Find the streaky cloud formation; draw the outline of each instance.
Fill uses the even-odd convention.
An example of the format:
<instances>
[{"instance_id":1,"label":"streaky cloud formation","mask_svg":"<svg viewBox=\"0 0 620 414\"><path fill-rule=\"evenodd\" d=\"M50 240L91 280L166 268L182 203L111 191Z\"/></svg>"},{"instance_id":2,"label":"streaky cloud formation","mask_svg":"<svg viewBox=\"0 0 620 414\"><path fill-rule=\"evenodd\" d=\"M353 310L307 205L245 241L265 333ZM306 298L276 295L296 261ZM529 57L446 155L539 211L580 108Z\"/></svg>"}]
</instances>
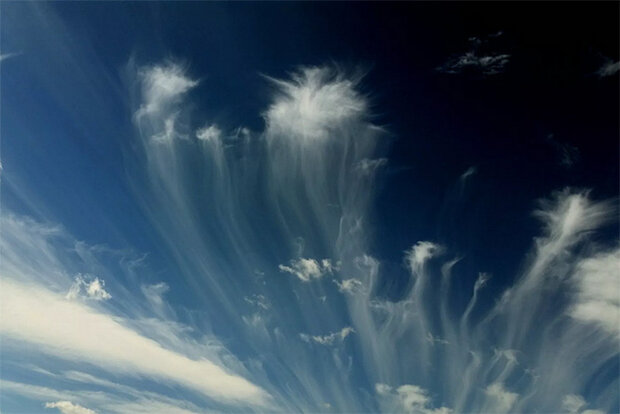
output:
<instances>
[{"instance_id":1,"label":"streaky cloud formation","mask_svg":"<svg viewBox=\"0 0 620 414\"><path fill-rule=\"evenodd\" d=\"M422 414L538 412L609 412L616 406L620 298L617 291L620 250L595 238L618 217L617 200L596 200L588 190L565 188L540 201L533 214L542 226L514 277L498 288L485 269L465 269L461 252L447 240L412 235L396 271L374 248L373 207L386 159L387 131L373 123L370 98L361 92L362 72L332 65L299 67L284 79L265 77L272 94L262 115L263 130L200 119L192 93L210 84L191 75L183 64L172 60L141 67L135 60L128 63L130 93L137 96L129 114L135 127L125 153L126 180L170 268L159 273L148 270L148 259L77 241L64 227L2 211L2 276L0 333L10 346L7 352L24 360L22 346L49 358L16 367L2 382L4 393L25 397L65 412L194 412L213 411L274 412L398 412ZM476 48L437 70L457 74L469 68L487 76L502 72L510 59L507 54L479 55ZM13 374L21 372L55 380L53 389ZM474 179L474 167L453 178L459 185ZM187 290L187 300L180 304L174 288Z\"/></svg>"}]
</instances>

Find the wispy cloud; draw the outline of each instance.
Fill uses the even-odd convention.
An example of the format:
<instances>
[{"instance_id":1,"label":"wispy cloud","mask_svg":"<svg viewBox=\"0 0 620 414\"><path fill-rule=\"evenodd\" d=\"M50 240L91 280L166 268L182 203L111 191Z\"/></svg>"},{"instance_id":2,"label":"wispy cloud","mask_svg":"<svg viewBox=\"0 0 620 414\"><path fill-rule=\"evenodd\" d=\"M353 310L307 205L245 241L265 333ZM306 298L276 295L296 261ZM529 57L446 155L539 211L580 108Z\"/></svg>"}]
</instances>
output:
<instances>
[{"instance_id":1,"label":"wispy cloud","mask_svg":"<svg viewBox=\"0 0 620 414\"><path fill-rule=\"evenodd\" d=\"M476 73L486 76L496 75L504 72L511 58L511 54L503 54L486 51L490 39L499 37L503 34L500 32L494 35L491 35L485 38L471 37L469 41L471 48L463 54L455 56L436 68L438 72L449 74Z\"/></svg>"},{"instance_id":2,"label":"wispy cloud","mask_svg":"<svg viewBox=\"0 0 620 414\"><path fill-rule=\"evenodd\" d=\"M302 281L307 283L313 279L319 279L327 274L331 274L337 269L332 263L330 259L323 259L319 261L314 259L301 258L299 259L291 260L290 265L284 265L280 264L278 267L280 271L292 274Z\"/></svg>"},{"instance_id":3,"label":"wispy cloud","mask_svg":"<svg viewBox=\"0 0 620 414\"><path fill-rule=\"evenodd\" d=\"M206 359L195 360L164 348L156 342L124 326L112 317L76 302L71 302L60 296L34 285L25 285L5 278L1 294L3 317L0 322L0 329L4 338L11 338L38 346L40 351L69 360L78 360L97 365L106 370L125 375L143 374L174 382L198 391L209 397L230 402L238 401L254 404L266 403L267 394L260 388L240 377L231 374ZM124 344L124 347L108 346L111 344Z\"/></svg>"},{"instance_id":4,"label":"wispy cloud","mask_svg":"<svg viewBox=\"0 0 620 414\"><path fill-rule=\"evenodd\" d=\"M602 65L596 72L599 78L603 78L607 77L614 76L620 71L620 61L615 62L609 58L605 58L605 62Z\"/></svg>"},{"instance_id":5,"label":"wispy cloud","mask_svg":"<svg viewBox=\"0 0 620 414\"><path fill-rule=\"evenodd\" d=\"M327 335L310 335L303 333L299 334L302 340L309 343L314 342L321 345L333 345L336 341L341 342L345 340L349 335L355 332L354 328L348 327L344 327L339 331L331 333Z\"/></svg>"},{"instance_id":6,"label":"wispy cloud","mask_svg":"<svg viewBox=\"0 0 620 414\"><path fill-rule=\"evenodd\" d=\"M561 165L567 168L571 167L578 162L580 157L580 153L578 148L568 143L559 141L555 138L553 134L549 134L547 137L547 141L555 150L558 155L559 160Z\"/></svg>"},{"instance_id":7,"label":"wispy cloud","mask_svg":"<svg viewBox=\"0 0 620 414\"><path fill-rule=\"evenodd\" d=\"M22 53L6 53L4 54L0 54L0 63L1 63L7 59L20 55Z\"/></svg>"}]
</instances>

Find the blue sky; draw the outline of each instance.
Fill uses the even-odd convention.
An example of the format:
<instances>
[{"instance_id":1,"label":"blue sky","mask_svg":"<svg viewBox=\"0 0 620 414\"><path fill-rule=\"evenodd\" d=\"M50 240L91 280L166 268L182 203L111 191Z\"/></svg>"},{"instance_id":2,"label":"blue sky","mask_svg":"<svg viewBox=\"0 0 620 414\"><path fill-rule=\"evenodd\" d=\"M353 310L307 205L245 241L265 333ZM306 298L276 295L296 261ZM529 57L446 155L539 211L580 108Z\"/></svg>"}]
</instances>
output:
<instances>
[{"instance_id":1,"label":"blue sky","mask_svg":"<svg viewBox=\"0 0 620 414\"><path fill-rule=\"evenodd\" d=\"M0 7L1 260L0 265L0 412L9 413L389 412L394 413L610 413L619 411L620 253L618 246L618 4L544 6L411 3L385 4L361 3L1 2Z\"/></svg>"}]
</instances>

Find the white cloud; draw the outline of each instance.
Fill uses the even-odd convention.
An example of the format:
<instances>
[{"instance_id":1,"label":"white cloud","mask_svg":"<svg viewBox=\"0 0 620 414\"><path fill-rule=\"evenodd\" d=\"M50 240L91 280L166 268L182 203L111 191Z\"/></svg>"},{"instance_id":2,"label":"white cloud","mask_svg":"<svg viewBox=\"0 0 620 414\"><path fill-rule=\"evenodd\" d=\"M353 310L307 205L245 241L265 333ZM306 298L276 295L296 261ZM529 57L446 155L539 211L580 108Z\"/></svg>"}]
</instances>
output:
<instances>
[{"instance_id":1,"label":"white cloud","mask_svg":"<svg viewBox=\"0 0 620 414\"><path fill-rule=\"evenodd\" d=\"M142 85L143 103L139 110L139 114L151 114L163 111L167 107L172 104L177 102L180 97L198 84L198 82L189 78L185 75L185 70L177 63L170 62L164 65L148 67L141 70L139 74Z\"/></svg>"},{"instance_id":2,"label":"white cloud","mask_svg":"<svg viewBox=\"0 0 620 414\"><path fill-rule=\"evenodd\" d=\"M308 282L312 279L318 279L329 273L333 273L334 270L338 270L336 265L335 267L329 259L322 259L320 262L314 259L301 258L296 260L291 260L290 265L289 266L280 264L278 267L280 271L292 274L304 282Z\"/></svg>"},{"instance_id":3,"label":"white cloud","mask_svg":"<svg viewBox=\"0 0 620 414\"><path fill-rule=\"evenodd\" d=\"M227 372L207 359L192 359L163 347L158 343L124 326L115 318L97 311L79 302L71 301L33 284L25 285L4 277L0 298L0 306L3 316L0 320L0 331L3 337L26 342L39 347L41 351L67 360L88 362L110 372L127 375L144 375L174 382L202 393L207 396L221 401L248 404L265 404L268 398L265 391L241 377Z\"/></svg>"},{"instance_id":4,"label":"white cloud","mask_svg":"<svg viewBox=\"0 0 620 414\"><path fill-rule=\"evenodd\" d=\"M71 402L69 401L58 401L56 402L49 402L45 403L45 408L56 408L63 414L96 414L96 412L92 410Z\"/></svg>"},{"instance_id":5,"label":"white cloud","mask_svg":"<svg viewBox=\"0 0 620 414\"><path fill-rule=\"evenodd\" d=\"M563 398L562 405L563 409L572 414L576 414L580 412L581 408L583 408L586 404L584 398L579 395L571 394L567 395Z\"/></svg>"},{"instance_id":6,"label":"white cloud","mask_svg":"<svg viewBox=\"0 0 620 414\"><path fill-rule=\"evenodd\" d=\"M264 295L260 294L252 294L254 295L244 297L244 301L263 310L269 310L271 306L269 301Z\"/></svg>"},{"instance_id":7,"label":"white cloud","mask_svg":"<svg viewBox=\"0 0 620 414\"><path fill-rule=\"evenodd\" d=\"M425 262L441 253L441 247L437 244L431 242L425 241L419 241L413 246L405 252L405 258L411 270L412 269L416 269L423 265Z\"/></svg>"},{"instance_id":8,"label":"white cloud","mask_svg":"<svg viewBox=\"0 0 620 414\"><path fill-rule=\"evenodd\" d=\"M575 304L570 311L571 316L578 319L595 323L613 334L620 335L620 248L615 251L604 253L585 259L578 264L577 270L573 277L573 281L578 290Z\"/></svg>"},{"instance_id":9,"label":"white cloud","mask_svg":"<svg viewBox=\"0 0 620 414\"><path fill-rule=\"evenodd\" d=\"M367 110L366 99L355 91L357 80L345 77L339 70L326 67L305 67L292 75L292 81L270 79L279 88L279 95L276 100L267 110L264 115L267 125L267 131L268 135L300 137L304 140L326 139L331 130L346 126L364 116Z\"/></svg>"},{"instance_id":10,"label":"white cloud","mask_svg":"<svg viewBox=\"0 0 620 414\"><path fill-rule=\"evenodd\" d=\"M356 331L351 327L345 327L339 331L323 336L312 336L304 333L300 334L301 339L306 342L310 343L312 341L319 344L324 345L333 345L337 341L344 341L348 335Z\"/></svg>"},{"instance_id":11,"label":"white cloud","mask_svg":"<svg viewBox=\"0 0 620 414\"><path fill-rule=\"evenodd\" d=\"M204 127L196 131L196 137L200 140L207 141L218 140L221 138L222 132L220 128L217 125L213 124Z\"/></svg>"},{"instance_id":12,"label":"white cloud","mask_svg":"<svg viewBox=\"0 0 620 414\"><path fill-rule=\"evenodd\" d=\"M186 76L184 68L179 63L169 62L162 65L157 65L140 69L138 74L141 90L141 104L135 115L139 128L144 131L149 131L150 138L155 142L162 144L171 142L174 138L187 138L187 135L177 132L178 119L181 112L179 108L182 97L189 91L200 83Z\"/></svg>"},{"instance_id":13,"label":"white cloud","mask_svg":"<svg viewBox=\"0 0 620 414\"><path fill-rule=\"evenodd\" d=\"M388 162L387 158L383 158L373 159L364 158L357 163L356 167L361 173L366 175L368 174L372 174L378 169L386 165Z\"/></svg>"},{"instance_id":14,"label":"white cloud","mask_svg":"<svg viewBox=\"0 0 620 414\"><path fill-rule=\"evenodd\" d=\"M486 408L486 412L491 412L499 414L509 412L517 400L519 396L517 393L507 391L502 383L497 382L488 386L484 391L487 397Z\"/></svg>"},{"instance_id":15,"label":"white cloud","mask_svg":"<svg viewBox=\"0 0 620 414\"><path fill-rule=\"evenodd\" d=\"M337 280L334 280L334 283L337 285L340 292L350 294L352 295L357 293L363 291L363 286L362 282L356 279L346 279L341 282Z\"/></svg>"},{"instance_id":16,"label":"white cloud","mask_svg":"<svg viewBox=\"0 0 620 414\"><path fill-rule=\"evenodd\" d=\"M97 277L93 277L89 275L80 275L76 276L74 281L65 297L68 299L76 299L80 297L99 301L102 300L107 300L111 298L111 296L105 289L105 282Z\"/></svg>"},{"instance_id":17,"label":"white cloud","mask_svg":"<svg viewBox=\"0 0 620 414\"><path fill-rule=\"evenodd\" d=\"M415 385L405 384L400 386L394 390L391 386L378 382L375 386L375 391L387 405L385 411L392 412L402 412L410 414L448 414L453 413L451 409L446 407L432 408L432 401L425 389Z\"/></svg>"}]
</instances>

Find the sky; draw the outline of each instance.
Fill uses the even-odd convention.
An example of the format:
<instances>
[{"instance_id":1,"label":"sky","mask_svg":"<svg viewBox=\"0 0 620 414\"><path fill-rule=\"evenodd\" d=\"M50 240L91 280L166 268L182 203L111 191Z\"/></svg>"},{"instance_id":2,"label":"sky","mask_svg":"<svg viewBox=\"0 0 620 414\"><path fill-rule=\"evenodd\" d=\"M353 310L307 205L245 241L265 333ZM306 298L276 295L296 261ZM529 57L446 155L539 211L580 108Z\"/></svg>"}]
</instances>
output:
<instances>
[{"instance_id":1,"label":"sky","mask_svg":"<svg viewBox=\"0 0 620 414\"><path fill-rule=\"evenodd\" d=\"M620 254L618 226L619 50L619 3L505 3L17 2L0 2L0 413L162 413L259 412L456 414L461 413L618 413L620 409Z\"/></svg>"}]
</instances>

